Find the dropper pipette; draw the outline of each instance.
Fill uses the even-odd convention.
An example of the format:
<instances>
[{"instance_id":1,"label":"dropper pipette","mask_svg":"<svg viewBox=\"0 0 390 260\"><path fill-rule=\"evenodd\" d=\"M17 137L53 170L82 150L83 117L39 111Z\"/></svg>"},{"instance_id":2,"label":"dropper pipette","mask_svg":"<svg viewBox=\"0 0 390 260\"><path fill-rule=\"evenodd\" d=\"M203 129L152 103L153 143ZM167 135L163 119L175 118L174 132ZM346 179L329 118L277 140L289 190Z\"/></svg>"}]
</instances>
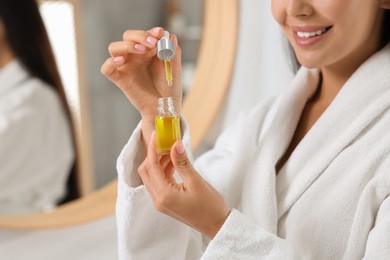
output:
<instances>
[{"instance_id":1,"label":"dropper pipette","mask_svg":"<svg viewBox=\"0 0 390 260\"><path fill-rule=\"evenodd\" d=\"M169 36L170 36L169 32L168 31L164 31L164 36L158 41L157 48L157 55L159 59L164 61L164 63L166 79L168 86L172 86L173 82L173 77L172 73L171 60L174 56L175 54L174 45L172 41Z\"/></svg>"}]
</instances>

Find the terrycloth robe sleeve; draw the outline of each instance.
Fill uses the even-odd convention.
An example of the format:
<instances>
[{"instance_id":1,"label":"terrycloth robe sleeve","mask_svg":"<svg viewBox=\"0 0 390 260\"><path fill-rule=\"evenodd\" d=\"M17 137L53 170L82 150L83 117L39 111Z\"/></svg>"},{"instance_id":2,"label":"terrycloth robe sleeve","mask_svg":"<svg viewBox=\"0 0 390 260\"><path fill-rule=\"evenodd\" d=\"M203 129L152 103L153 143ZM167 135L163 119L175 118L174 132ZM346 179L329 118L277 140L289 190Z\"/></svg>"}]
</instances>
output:
<instances>
[{"instance_id":1,"label":"terrycloth robe sleeve","mask_svg":"<svg viewBox=\"0 0 390 260\"><path fill-rule=\"evenodd\" d=\"M201 234L189 227L161 213L156 210L149 195L138 174L138 168L142 161L142 149L140 123L133 133L118 159L117 163L118 177L118 195L116 207L116 212L118 236L118 250L120 259L200 259L203 245ZM182 140L185 145L189 143L188 136L185 135Z\"/></svg>"}]
</instances>

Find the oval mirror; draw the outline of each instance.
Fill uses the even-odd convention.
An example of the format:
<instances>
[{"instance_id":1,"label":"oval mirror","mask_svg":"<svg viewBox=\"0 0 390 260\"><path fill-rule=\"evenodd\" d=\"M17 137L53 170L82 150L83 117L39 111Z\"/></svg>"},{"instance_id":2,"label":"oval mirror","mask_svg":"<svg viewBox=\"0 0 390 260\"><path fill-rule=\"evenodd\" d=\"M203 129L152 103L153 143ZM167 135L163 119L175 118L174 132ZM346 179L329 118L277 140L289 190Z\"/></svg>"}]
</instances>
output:
<instances>
[{"instance_id":1,"label":"oval mirror","mask_svg":"<svg viewBox=\"0 0 390 260\"><path fill-rule=\"evenodd\" d=\"M236 49L238 22L238 0L204 0L203 5L203 26L197 63L194 78L191 82L185 97L182 111L191 127L192 141L191 145L194 150L203 139L215 118L223 101L228 89L232 72ZM63 205L50 212L15 216L0 216L0 228L31 230L70 226L95 220L113 214L116 197L116 180L113 180L93 193L90 183L84 186L86 196ZM80 164L80 175L77 180L91 182L93 168L91 158L95 157L91 153L89 136L90 126L87 115L94 109L85 105L88 100L83 83L88 76L88 71L81 71L80 98L80 109L81 121L78 125L80 131L77 139ZM84 1L83 5L98 5L93 1ZM104 119L97 118L100 124L111 124ZM111 8L119 13L121 8L114 4ZM82 4L76 0L70 1L76 6ZM126 139L132 131L126 129ZM224 44L220 44L220 38L225 38ZM93 44L85 44L90 48L94 48ZM105 49L101 51L106 54L107 41ZM118 37L111 36L110 41ZM97 62L99 69L102 62ZM134 8L138 8L138 4L134 4ZM122 31L128 28L118 28ZM86 60L92 58L86 55ZM104 20L100 23L111 22ZM120 145L123 147L125 140ZM143 0L135 3L143 3ZM126 100L127 107L130 104ZM91 121L97 120L91 117ZM92 88L94 83L90 83Z\"/></svg>"}]
</instances>

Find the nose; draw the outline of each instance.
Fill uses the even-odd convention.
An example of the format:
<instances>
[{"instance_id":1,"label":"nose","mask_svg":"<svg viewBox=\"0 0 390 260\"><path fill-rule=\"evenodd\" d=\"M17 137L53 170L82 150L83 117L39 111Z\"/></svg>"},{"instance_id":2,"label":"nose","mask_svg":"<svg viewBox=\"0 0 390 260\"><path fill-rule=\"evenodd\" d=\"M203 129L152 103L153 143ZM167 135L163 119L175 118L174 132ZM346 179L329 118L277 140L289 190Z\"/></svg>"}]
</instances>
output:
<instances>
[{"instance_id":1,"label":"nose","mask_svg":"<svg viewBox=\"0 0 390 260\"><path fill-rule=\"evenodd\" d=\"M287 0L287 3L286 10L288 14L289 15L295 17L304 17L309 16L313 13L313 9L311 4L311 0Z\"/></svg>"}]
</instances>

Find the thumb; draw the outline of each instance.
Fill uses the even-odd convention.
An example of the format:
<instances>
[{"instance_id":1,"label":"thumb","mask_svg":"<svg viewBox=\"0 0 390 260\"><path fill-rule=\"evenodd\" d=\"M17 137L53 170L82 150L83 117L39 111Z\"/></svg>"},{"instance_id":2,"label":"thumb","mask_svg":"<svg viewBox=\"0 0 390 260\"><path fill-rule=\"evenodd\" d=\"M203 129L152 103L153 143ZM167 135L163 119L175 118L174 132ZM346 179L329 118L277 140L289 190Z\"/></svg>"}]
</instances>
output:
<instances>
[{"instance_id":1,"label":"thumb","mask_svg":"<svg viewBox=\"0 0 390 260\"><path fill-rule=\"evenodd\" d=\"M172 60L172 68L174 75L181 75L181 68L182 70L181 61L182 52L181 48L178 43L178 39L176 35L175 34L171 34L170 37L174 44L175 52L175 54Z\"/></svg>"},{"instance_id":2,"label":"thumb","mask_svg":"<svg viewBox=\"0 0 390 260\"><path fill-rule=\"evenodd\" d=\"M171 150L171 159L174 167L177 171L184 182L188 181L194 177L194 174L192 174L196 171L194 170L185 150L183 143L180 139L179 141L176 141Z\"/></svg>"}]
</instances>

